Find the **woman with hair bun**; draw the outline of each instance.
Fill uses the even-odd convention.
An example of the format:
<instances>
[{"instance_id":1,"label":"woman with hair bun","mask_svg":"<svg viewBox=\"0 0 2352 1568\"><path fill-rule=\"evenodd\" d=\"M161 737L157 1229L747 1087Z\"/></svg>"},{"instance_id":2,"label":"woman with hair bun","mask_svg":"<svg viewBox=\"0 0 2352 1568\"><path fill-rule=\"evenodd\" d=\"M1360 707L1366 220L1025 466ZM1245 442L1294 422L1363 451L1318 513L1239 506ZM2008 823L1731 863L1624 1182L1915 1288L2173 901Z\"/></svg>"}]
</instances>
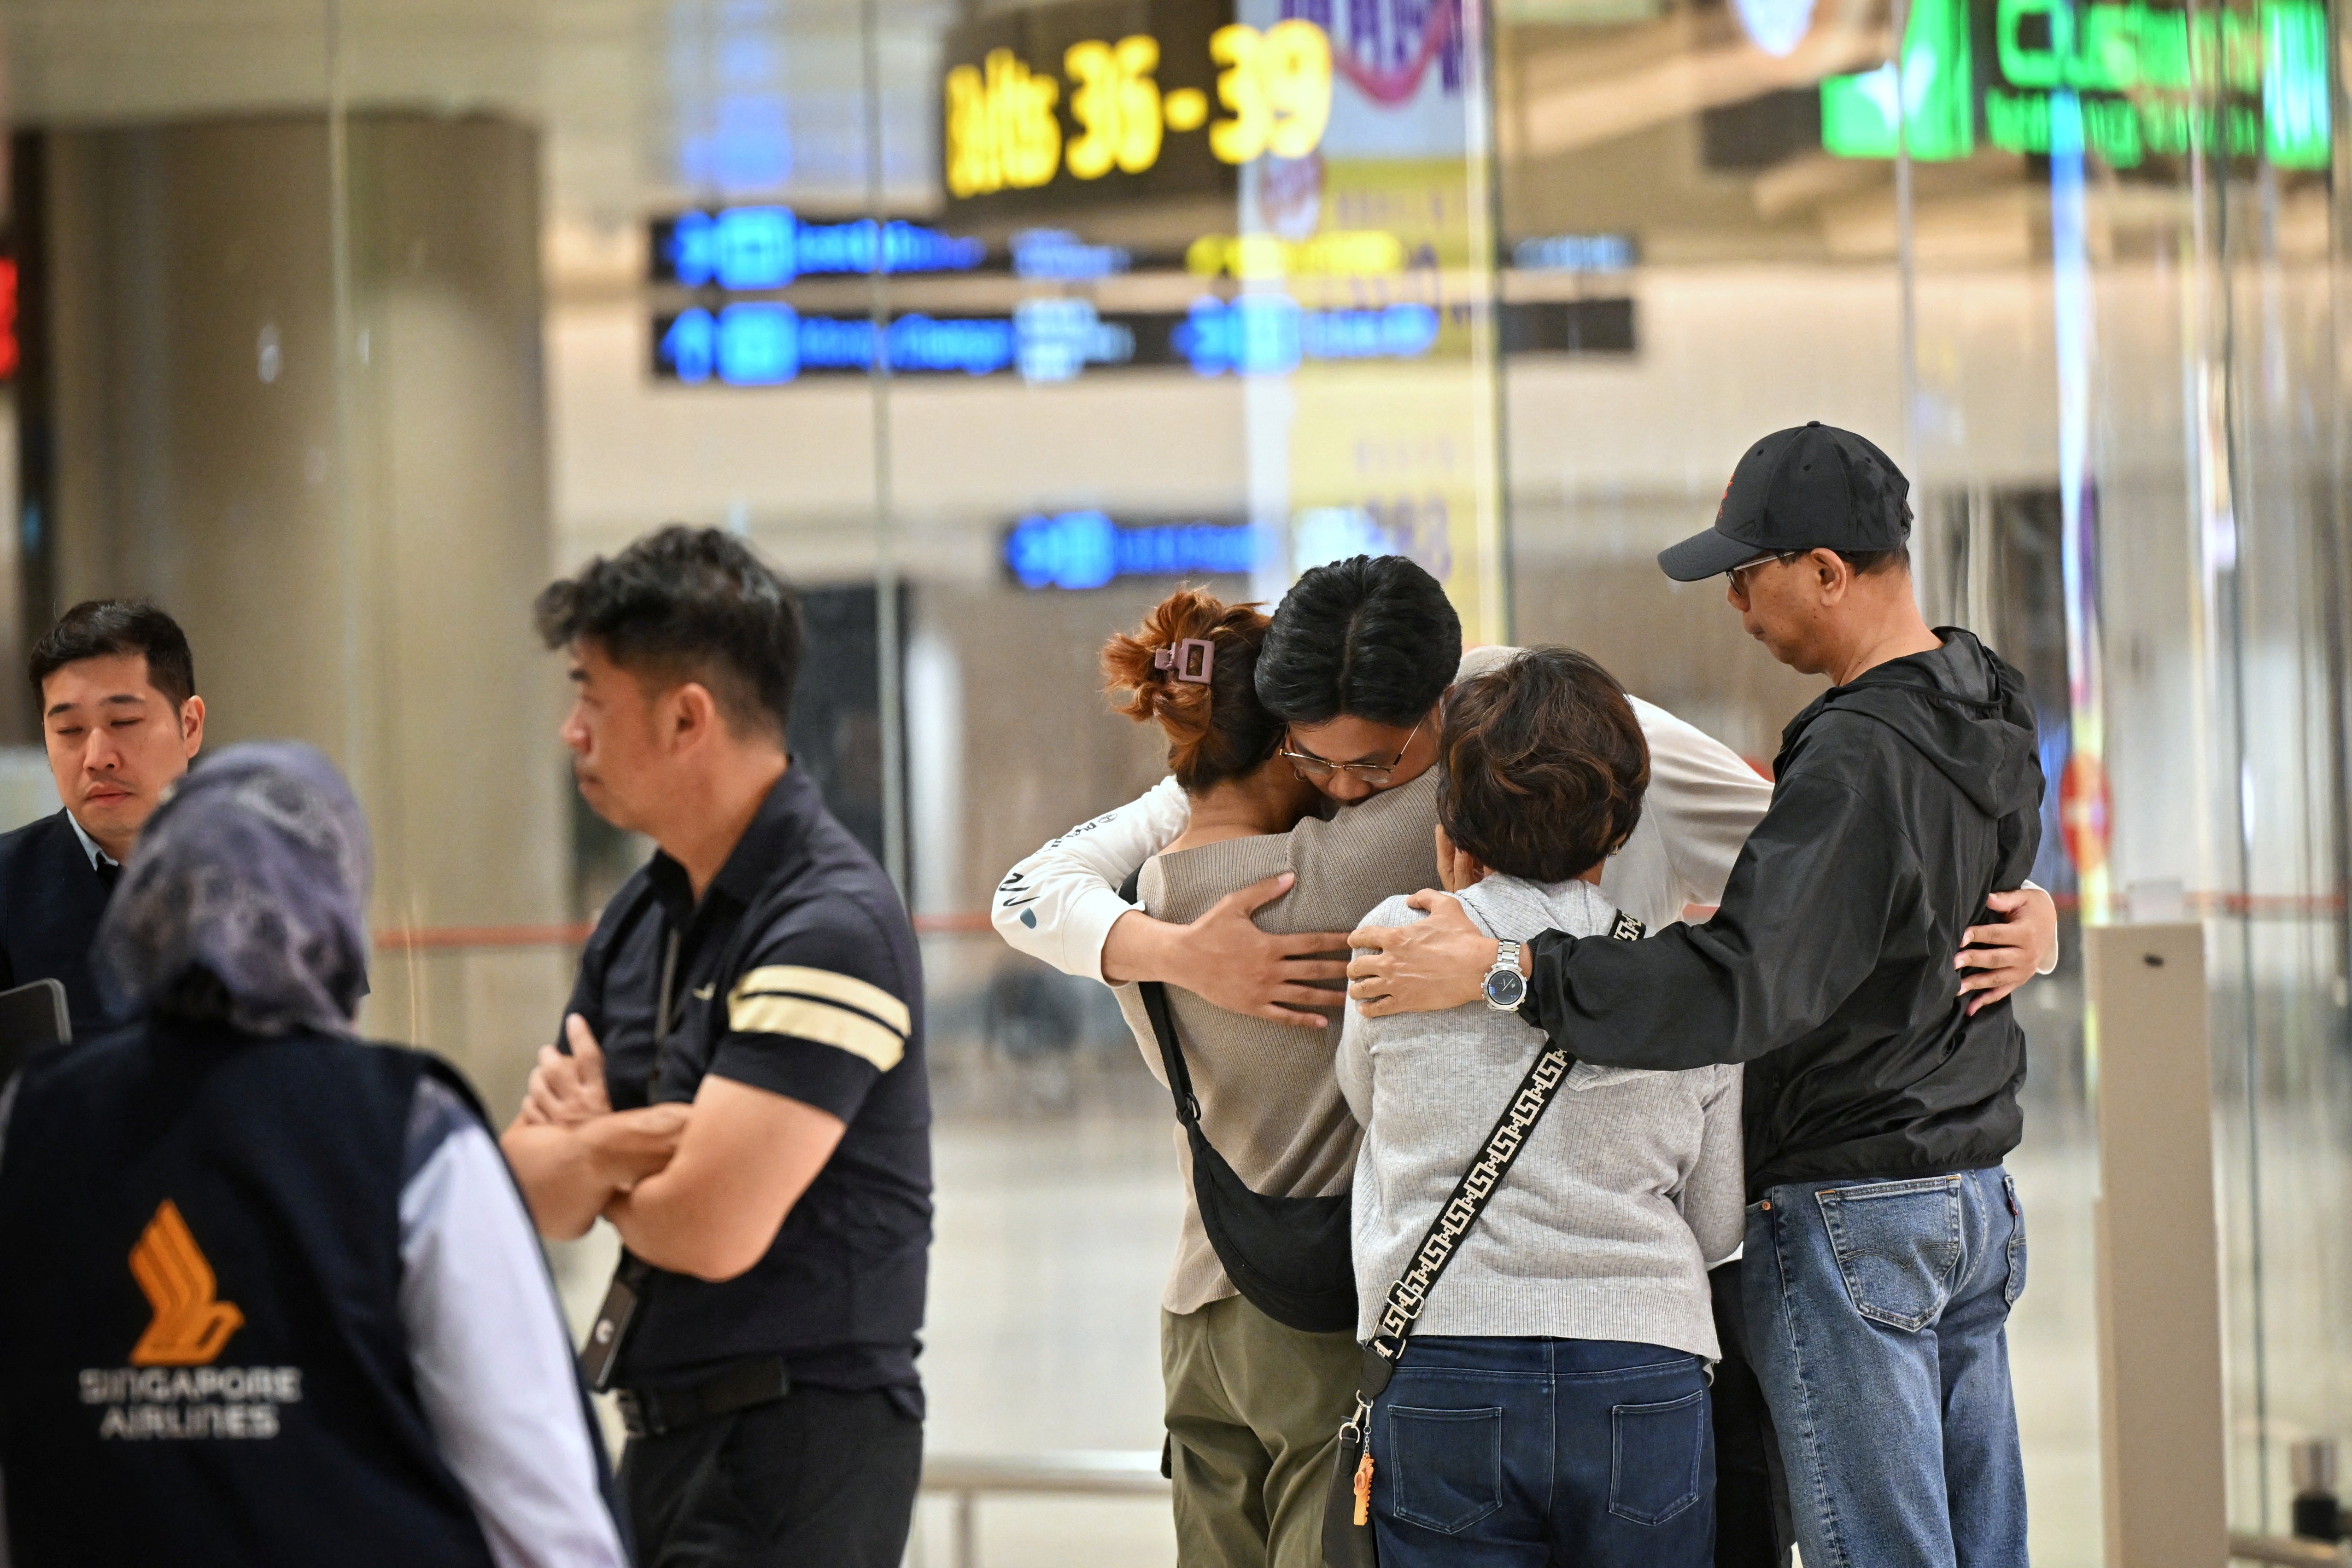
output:
<instances>
[{"instance_id":1,"label":"woman with hair bun","mask_svg":"<svg viewBox=\"0 0 2352 1568\"><path fill-rule=\"evenodd\" d=\"M1237 837L1286 832L1313 808L1320 793L1277 758L1285 726L1257 703L1253 675L1270 621L1255 604L1227 605L1204 591L1182 588L1154 608L1137 632L1114 634L1101 653L1106 685L1119 711L1137 722L1156 722L1168 737L1170 770L1192 803L1191 828L1170 845L1171 852Z\"/></svg>"},{"instance_id":2,"label":"woman with hair bun","mask_svg":"<svg viewBox=\"0 0 2352 1568\"><path fill-rule=\"evenodd\" d=\"M1190 826L1137 874L1137 901L1156 918L1183 924L1243 907L1268 932L1303 934L1345 956L1338 938L1384 900L1436 884L1433 770L1349 808L1344 843L1317 810L1335 807L1283 754L1284 724L1260 706L1253 685L1269 620L1256 609L1184 588L1156 607L1135 632L1111 637L1102 654L1107 686L1120 712L1166 733L1171 769L1188 799ZM1181 1565L1320 1568L1322 1512L1339 1430L1351 1410L1360 1354L1345 1318L1320 1333L1286 1325L1241 1294L1213 1249L1199 1212L1191 1137L1180 1124L1175 1141L1186 1180L1186 1214L1161 1306L1165 1412ZM1197 1099L1201 1134L1250 1191L1269 1198L1340 1198L1339 1236L1360 1134L1332 1071L1342 993L1337 981L1291 998L1331 1019L1319 1031L1221 1009L1185 990L1167 988L1168 1012ZM1160 1048L1139 987L1116 989L1150 1070L1165 1081Z\"/></svg>"}]
</instances>

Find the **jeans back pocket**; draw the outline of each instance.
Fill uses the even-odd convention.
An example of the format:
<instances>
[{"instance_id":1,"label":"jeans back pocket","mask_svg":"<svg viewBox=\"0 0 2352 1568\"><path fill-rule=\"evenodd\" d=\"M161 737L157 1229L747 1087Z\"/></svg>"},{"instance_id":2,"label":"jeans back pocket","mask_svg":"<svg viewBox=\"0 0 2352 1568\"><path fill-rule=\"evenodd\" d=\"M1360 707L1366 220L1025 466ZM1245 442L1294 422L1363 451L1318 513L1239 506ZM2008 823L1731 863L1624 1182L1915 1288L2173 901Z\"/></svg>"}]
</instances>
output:
<instances>
[{"instance_id":1,"label":"jeans back pocket","mask_svg":"<svg viewBox=\"0 0 2352 1568\"><path fill-rule=\"evenodd\" d=\"M1914 1333L1937 1319L1948 1302L1963 1252L1960 1178L1943 1176L1824 1188L1815 1194L1833 1255L1854 1308L1865 1318Z\"/></svg>"},{"instance_id":2,"label":"jeans back pocket","mask_svg":"<svg viewBox=\"0 0 2352 1568\"><path fill-rule=\"evenodd\" d=\"M1502 1408L1440 1409L1392 1406L1389 1412L1389 1453L1376 1462L1395 1465L1391 1508L1395 1518L1445 1533L1455 1533L1497 1511L1501 1505L1501 1446L1503 1414Z\"/></svg>"},{"instance_id":3,"label":"jeans back pocket","mask_svg":"<svg viewBox=\"0 0 2352 1568\"><path fill-rule=\"evenodd\" d=\"M1612 1443L1610 1513L1636 1523L1654 1526L1673 1518L1699 1500L1708 1413L1706 1391L1702 1389L1678 1399L1660 1404L1614 1406L1612 1412Z\"/></svg>"}]
</instances>

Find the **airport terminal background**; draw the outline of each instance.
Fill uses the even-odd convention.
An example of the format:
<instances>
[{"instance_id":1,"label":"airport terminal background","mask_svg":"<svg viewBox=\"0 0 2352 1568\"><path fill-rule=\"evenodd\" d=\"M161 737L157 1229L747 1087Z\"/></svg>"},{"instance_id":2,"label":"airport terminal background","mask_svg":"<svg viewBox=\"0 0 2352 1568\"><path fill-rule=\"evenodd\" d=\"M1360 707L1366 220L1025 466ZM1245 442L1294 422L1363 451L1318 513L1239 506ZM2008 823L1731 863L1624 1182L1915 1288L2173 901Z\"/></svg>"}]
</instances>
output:
<instances>
[{"instance_id":1,"label":"airport terminal background","mask_svg":"<svg viewBox=\"0 0 2352 1568\"><path fill-rule=\"evenodd\" d=\"M1013 859L1158 778L1151 734L1104 711L1094 653L1182 577L1270 601L1301 568L1362 550L1409 553L1445 579L1475 641L1566 642L1761 764L1812 688L1746 642L1715 584L1667 585L1652 555L1705 521L1748 440L1812 417L1871 434L1914 475L1917 578L1933 618L1975 628L2030 676L2051 788L2038 879L2061 897L2067 957L2018 998L2033 1050L2019 1177L2034 1273L2011 1330L2038 1563L2087 1568L2102 1557L2094 1270L2098 1044L2084 1034L2079 922L2192 918L2207 928L2232 1523L2284 1532L2287 1444L2352 1427L2352 1046L2347 1029L2347 295L2343 19L2315 0L0 0L8 158L5 445L16 525L0 531L0 647L12 664L56 609L97 593L153 594L191 632L214 741L293 735L320 744L354 779L379 841L373 1031L451 1055L504 1112L556 1023L583 925L639 855L576 802L555 735L562 672L530 637L528 602L545 580L672 518L740 530L807 593L813 637L793 751L902 883L923 938L939 1108L939 1232L925 1359L935 1453L1158 1449L1157 1301L1180 1205L1166 1110L1105 991L1015 957L986 928L988 891ZM1170 1562L1164 1502L1002 1499L981 1511L987 1563ZM0 828L54 808L26 692L0 680ZM607 1239L558 1258L575 1311L599 1289ZM945 1504L926 1502L917 1556L947 1563Z\"/></svg>"}]
</instances>

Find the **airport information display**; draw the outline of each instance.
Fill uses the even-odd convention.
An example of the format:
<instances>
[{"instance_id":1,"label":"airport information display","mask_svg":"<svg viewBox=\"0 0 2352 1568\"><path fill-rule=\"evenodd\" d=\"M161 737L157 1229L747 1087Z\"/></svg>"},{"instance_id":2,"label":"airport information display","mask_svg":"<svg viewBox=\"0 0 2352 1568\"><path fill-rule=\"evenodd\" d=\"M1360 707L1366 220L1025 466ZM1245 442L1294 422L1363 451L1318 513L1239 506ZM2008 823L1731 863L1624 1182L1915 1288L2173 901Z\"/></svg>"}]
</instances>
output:
<instances>
[{"instance_id":1,"label":"airport information display","mask_svg":"<svg viewBox=\"0 0 2352 1568\"><path fill-rule=\"evenodd\" d=\"M1235 169L1265 155L1300 160L1318 150L1332 115L1335 64L1331 36L1316 21L1296 16L1261 27L1234 19L1231 0L1067 0L978 18L949 32L942 66L942 163L951 212L1013 213L1084 201L1233 192Z\"/></svg>"},{"instance_id":2,"label":"airport information display","mask_svg":"<svg viewBox=\"0 0 2352 1568\"><path fill-rule=\"evenodd\" d=\"M1211 120L1206 95L1195 86L1162 92L1155 76L1162 60L1160 40L1147 34L1129 35L1114 44L1089 38L1069 46L1062 55L1074 133L1066 134L1054 110L1061 87L1006 47L992 48L980 65L955 66L945 78L946 178L951 195L966 197L1047 184L1059 171L1078 181L1097 181L1114 171L1142 174L1158 164L1167 135L1205 131L1209 151L1222 163L1239 165L1269 152L1294 159L1313 153L1329 120L1333 68L1328 36L1313 22L1293 17L1264 30L1232 22L1211 34L1207 51L1217 70L1217 99L1231 116Z\"/></svg>"},{"instance_id":3,"label":"airport information display","mask_svg":"<svg viewBox=\"0 0 2352 1568\"><path fill-rule=\"evenodd\" d=\"M908 222L858 219L835 223L812 222L780 205L745 205L712 211L691 211L651 223L649 253L653 282L745 292L782 288L801 277L833 275L957 273L973 271L987 263L989 253L984 242Z\"/></svg>"},{"instance_id":4,"label":"airport information display","mask_svg":"<svg viewBox=\"0 0 2352 1568\"><path fill-rule=\"evenodd\" d=\"M1201 376L1286 374L1307 362L1417 359L1426 356L1438 340L1438 314L1426 305L1401 304L1365 309L1308 309L1282 296L1247 296L1231 301L1203 297L1183 313L1099 313L1089 301L1066 298L1026 300L1009 315L936 317L916 311L894 316L878 329L871 318L806 314L782 301L744 301L712 309L698 306L655 319L654 371L661 379L744 387L778 386L814 373L988 374L1016 371L1030 382L1066 382L1090 367L1186 365Z\"/></svg>"},{"instance_id":5,"label":"airport information display","mask_svg":"<svg viewBox=\"0 0 2352 1568\"><path fill-rule=\"evenodd\" d=\"M1201 521L1153 524L1118 522L1097 509L1024 517L1006 530L1002 553L1007 571L1023 588L1085 591L1103 587L1118 578L1139 576L1246 575L1258 566L1275 546L1268 530L1239 522Z\"/></svg>"},{"instance_id":6,"label":"airport information display","mask_svg":"<svg viewBox=\"0 0 2352 1568\"><path fill-rule=\"evenodd\" d=\"M1965 159L1981 142L2011 152L2044 156L2074 143L2114 169L2133 169L2153 156L2180 156L2194 147L2264 159L2280 168L2326 170L2331 157L2326 11L2321 0L2263 0L2258 9L2185 8L2136 0L1914 0L1903 46L1901 136L1910 156L1925 162ZM1832 155L1891 159L1897 149L1896 71L1891 63L1872 71L1827 78L1822 84L1822 144Z\"/></svg>"}]
</instances>

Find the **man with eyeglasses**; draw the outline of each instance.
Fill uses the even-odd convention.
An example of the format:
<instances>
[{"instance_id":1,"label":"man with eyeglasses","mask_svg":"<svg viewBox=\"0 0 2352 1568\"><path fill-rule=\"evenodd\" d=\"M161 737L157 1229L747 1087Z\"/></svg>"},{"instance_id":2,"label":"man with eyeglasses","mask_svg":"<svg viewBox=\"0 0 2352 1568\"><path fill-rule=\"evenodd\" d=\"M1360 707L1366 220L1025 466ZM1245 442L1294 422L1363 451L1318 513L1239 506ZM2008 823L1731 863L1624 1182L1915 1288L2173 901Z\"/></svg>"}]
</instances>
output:
<instances>
[{"instance_id":1,"label":"man with eyeglasses","mask_svg":"<svg viewBox=\"0 0 2352 1568\"><path fill-rule=\"evenodd\" d=\"M1185 796L1171 778L1137 800L1059 835L1010 870L992 899L992 922L1010 946L1064 972L1116 983L1151 979L1183 988L1226 1009L1310 1029L1326 1028L1330 983L1345 978L1346 932L1266 933L1251 917L1288 888L1274 877L1231 894L1197 920L1181 925L1155 920L1119 895L1127 878L1186 829L1191 816ZM1462 653L1460 620L1435 578L1404 556L1357 557L1305 572L1277 606L1257 668L1258 698L1287 725L1283 754L1334 803L1330 814L1422 777L1435 762L1438 706L1450 685L1499 666L1517 650L1491 647ZM1651 754L1651 780L1639 829L1605 871L1602 888L1615 904L1654 930L1682 919L1686 907L1715 905L1742 844L1769 806L1773 787L1728 747L1660 707L1633 697ZM1994 899L2004 921L1970 929L1962 987L1987 1006L2056 963L2055 904L2031 885Z\"/></svg>"},{"instance_id":2,"label":"man with eyeglasses","mask_svg":"<svg viewBox=\"0 0 2352 1568\"><path fill-rule=\"evenodd\" d=\"M1290 889L1287 873L1237 890L1185 925L1155 920L1119 893L1135 871L1186 830L1188 800L1171 778L1139 799L1069 831L1014 866L997 889L991 915L1007 944L1063 971L1115 984L1152 979L1189 990L1228 1010L1313 1030L1328 1029L1333 985L1346 975L1347 933L1261 931L1253 915ZM1287 723L1283 754L1331 800L1333 827L1344 827L1347 808L1423 778L1437 760L1438 708L1449 685L1496 668L1517 650L1487 647L1462 653L1460 622L1437 580L1405 557L1357 557L1305 572L1278 606L1257 664L1258 699ZM1603 873L1602 893L1654 931L1682 919L1686 906L1716 904L1742 844L1769 806L1773 789L1728 747L1656 706L1631 698L1650 751L1651 779L1639 827ZM1767 1468L1776 1457L1752 1376L1737 1359L1717 1370L1719 1566L1788 1562L1786 1502L1774 1509ZM2056 963L2055 904L2031 885L1992 900L2004 921L1970 929L1961 988L1993 1001ZM1727 1357L1741 1343L1737 1264L1724 1265L1714 1282Z\"/></svg>"}]
</instances>

